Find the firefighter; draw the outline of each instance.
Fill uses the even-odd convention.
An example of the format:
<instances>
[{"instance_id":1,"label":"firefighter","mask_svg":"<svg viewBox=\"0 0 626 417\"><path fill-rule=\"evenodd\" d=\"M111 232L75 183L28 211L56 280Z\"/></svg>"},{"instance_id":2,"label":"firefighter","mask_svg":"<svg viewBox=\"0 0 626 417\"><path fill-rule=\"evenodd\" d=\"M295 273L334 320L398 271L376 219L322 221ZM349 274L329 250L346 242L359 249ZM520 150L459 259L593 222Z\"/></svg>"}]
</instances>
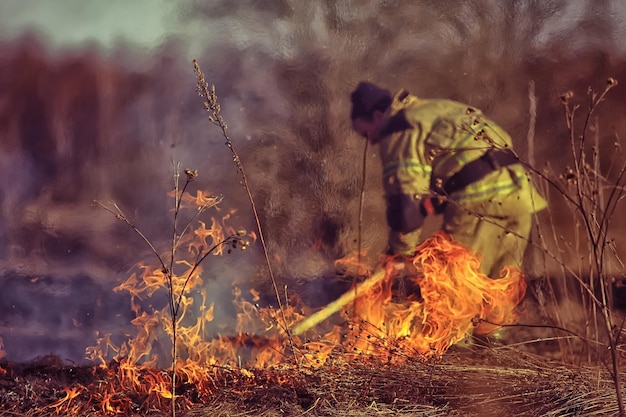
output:
<instances>
[{"instance_id":1,"label":"firefighter","mask_svg":"<svg viewBox=\"0 0 626 417\"><path fill-rule=\"evenodd\" d=\"M462 103L444 99L421 99L403 89L393 95L387 90L368 82L360 82L351 95L351 118L354 130L373 144L378 144L383 171L383 184L386 201L386 217L390 230L388 242L389 253L401 257L412 257L419 242L421 230L426 217L439 214L443 216L442 230L474 252L481 259L481 272L492 278L499 278L504 266L521 267L531 228L533 214L547 207L546 202L531 183L527 173L513 150L511 137L498 125L484 116L480 110Z\"/></svg>"}]
</instances>

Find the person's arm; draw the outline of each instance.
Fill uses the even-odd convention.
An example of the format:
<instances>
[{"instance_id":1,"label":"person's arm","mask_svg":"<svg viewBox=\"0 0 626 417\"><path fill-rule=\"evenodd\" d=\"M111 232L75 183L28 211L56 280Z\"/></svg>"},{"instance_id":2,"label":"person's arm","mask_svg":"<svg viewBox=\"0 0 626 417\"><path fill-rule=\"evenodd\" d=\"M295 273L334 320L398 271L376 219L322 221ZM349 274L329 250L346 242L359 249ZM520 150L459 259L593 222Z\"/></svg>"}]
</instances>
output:
<instances>
[{"instance_id":1,"label":"person's arm","mask_svg":"<svg viewBox=\"0 0 626 417\"><path fill-rule=\"evenodd\" d=\"M427 216L441 214L445 208L445 202L436 197L400 194L396 194L387 197L387 222L391 230L389 240L389 254L413 255L420 238L422 225Z\"/></svg>"},{"instance_id":2,"label":"person's arm","mask_svg":"<svg viewBox=\"0 0 626 417\"><path fill-rule=\"evenodd\" d=\"M419 240L421 230L424 220L424 216L421 206L421 200L405 194L395 194L387 196L387 207L386 214L387 222L390 228L389 243L389 254L412 255Z\"/></svg>"},{"instance_id":3,"label":"person's arm","mask_svg":"<svg viewBox=\"0 0 626 417\"><path fill-rule=\"evenodd\" d=\"M423 139L424 133L420 122L408 120L406 112L402 111L391 118L386 130L388 134L380 143L380 153L383 164L383 183L387 205L386 210L387 223L390 228L389 241L389 254L412 255L419 241L422 227L426 213L422 204L422 196L429 196L431 165L424 155Z\"/></svg>"}]
</instances>

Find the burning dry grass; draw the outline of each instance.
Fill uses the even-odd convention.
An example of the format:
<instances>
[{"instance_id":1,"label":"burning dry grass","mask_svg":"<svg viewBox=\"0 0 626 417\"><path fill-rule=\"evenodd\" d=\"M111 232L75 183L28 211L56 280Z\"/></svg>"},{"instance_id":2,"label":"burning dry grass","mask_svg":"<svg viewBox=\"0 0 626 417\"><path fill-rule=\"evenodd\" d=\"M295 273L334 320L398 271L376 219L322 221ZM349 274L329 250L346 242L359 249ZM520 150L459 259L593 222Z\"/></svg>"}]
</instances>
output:
<instances>
[{"instance_id":1,"label":"burning dry grass","mask_svg":"<svg viewBox=\"0 0 626 417\"><path fill-rule=\"evenodd\" d=\"M182 378L177 388L179 404L187 411L179 411L180 416L386 416L501 416L514 415L537 416L613 416L618 412L612 379L601 369L566 366L547 362L543 358L509 348L492 348L472 347L467 349L451 350L440 361L410 361L393 365L365 355L354 361L336 360L314 370L304 370L289 366L277 368L252 369L217 367L207 369L203 384L189 384ZM58 358L50 356L30 364L21 365L2 363L0 381L0 416L45 416L54 415L99 416L114 415L114 411L103 409L103 386L120 383L113 365L107 368L63 366ZM123 415L166 415L167 401L135 391L120 389L107 403L112 406L124 405ZM140 379L167 378L166 373L156 370L142 370Z\"/></svg>"},{"instance_id":2,"label":"burning dry grass","mask_svg":"<svg viewBox=\"0 0 626 417\"><path fill-rule=\"evenodd\" d=\"M445 292L438 285L448 282L441 276L461 277L464 286L470 274L432 272L432 281L422 265L423 276L418 281L424 302L413 300L401 305L392 302L391 279L375 290L378 299L363 298L353 305L357 315L345 314L345 318L357 323L349 332L336 339L325 336L312 342L285 334L287 328L304 317L305 311L262 310L238 293L234 294L240 317L249 321L238 323L236 336L204 339L205 324L213 321L213 303L203 287L202 267L193 261L202 258L203 248L213 246L205 241L210 236L220 243L225 235L201 222L202 246L189 245L192 260L175 264L179 274L173 274L174 267L144 267L144 275L135 275L117 289L129 291L138 329L137 337L114 349L114 361L105 352L111 346L105 337L92 358L103 360L100 367L66 366L54 355L30 364L0 363L0 415L44 416L53 415L97 416L112 415L166 415L173 396L180 415L196 416L277 415L352 416L397 415L403 416L488 415L596 416L616 414L614 379L601 369L590 369L547 363L540 358L509 348L447 351L450 345L460 340L472 327L476 316L500 323L508 322L507 315L523 295L523 290L504 279L492 282L492 291L485 291L486 280L476 276L474 292L460 290L455 279L448 287L449 296L442 301L455 301L437 317L435 297ZM157 368L157 354L152 351L158 332L169 338L174 347L174 371ZM164 289L177 296L177 308L145 311L138 301ZM507 301L500 320L481 308L494 304L483 298L488 293L492 301ZM292 365L293 350L297 359L311 357L316 366ZM240 363L242 346L253 352L250 366ZM435 262L423 262L430 267L451 264L447 256L435 256ZM465 300L469 309L461 309L456 294L474 294L476 299ZM186 204L204 206L200 192L195 200L182 199ZM433 340L441 343L430 360L423 358L433 347ZM194 308L199 312L189 326L183 326ZM458 264L467 267L477 264L463 257ZM451 311L463 311L460 321L451 318ZM187 296L190 290L197 290L198 297ZM363 337L372 334L378 345ZM272 329L271 338L260 330ZM414 330L416 322L422 326L420 333Z\"/></svg>"},{"instance_id":3,"label":"burning dry grass","mask_svg":"<svg viewBox=\"0 0 626 417\"><path fill-rule=\"evenodd\" d=\"M311 312L309 307L292 302L279 309L259 306L256 292L250 291L251 298L235 287L233 292L237 323L233 336L206 337L205 330L214 319L212 302L204 287L203 269L198 263L177 261L187 269L177 274L165 274L174 267L141 267L142 273L133 275L117 288L131 293L131 306L136 315L137 336L120 345L114 345L106 334L100 338L97 346L88 348L89 357L101 364L90 373L84 369L67 371L58 375L59 385L38 404L24 408L34 415L53 413L64 415L158 415L175 405L179 415L236 415L243 412L252 415L373 415L391 413L398 415L465 415L482 401L494 401L494 409L503 410L498 398L513 393L513 399L537 391L525 386L517 391L512 387L533 372L510 372L510 366L492 368L468 356L465 361L442 361L441 357L452 346L473 331L477 334L486 319L507 325L515 320L514 310L526 291L523 276L516 272L494 281L478 273L479 261L467 250L440 233L424 241L413 262L415 274L404 277L420 288L420 297L407 293L398 301L394 287L397 271L389 267L382 272L386 275L367 291L362 291L339 313L342 323L333 325L330 331L308 330L295 336L287 331ZM169 312L174 321L168 320L168 311L142 307L138 301L172 288L181 307ZM173 365L170 370L158 368L166 349L154 349L156 345L167 346L168 339L177 348L172 350ZM8 367L6 376L17 382L20 373L30 375L30 368ZM224 235L216 222L207 237L217 246ZM16 399L7 410L24 413ZM348 266L358 271L365 267L347 260ZM191 256L197 259L200 249L190 245ZM478 397L478 401L465 401L470 394ZM188 296L192 288L199 297ZM53 368L64 369L57 364L50 364Z\"/></svg>"}]
</instances>

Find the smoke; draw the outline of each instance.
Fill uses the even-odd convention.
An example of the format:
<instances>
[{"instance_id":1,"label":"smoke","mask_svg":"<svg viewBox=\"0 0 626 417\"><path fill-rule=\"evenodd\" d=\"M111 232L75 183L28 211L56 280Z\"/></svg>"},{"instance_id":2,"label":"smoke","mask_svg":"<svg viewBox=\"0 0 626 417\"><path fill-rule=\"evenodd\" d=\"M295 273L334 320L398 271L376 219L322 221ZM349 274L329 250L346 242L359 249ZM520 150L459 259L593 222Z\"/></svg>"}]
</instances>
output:
<instances>
[{"instance_id":1,"label":"smoke","mask_svg":"<svg viewBox=\"0 0 626 417\"><path fill-rule=\"evenodd\" d=\"M9 360L25 360L51 351L79 363L85 346L93 344L96 331L106 329L124 334L131 312L123 296L111 291L138 261L151 259L149 251L132 231L104 210L93 207L93 200L115 201L160 249L167 248L171 219L172 159L201 173L196 187L224 195L223 210L237 209L230 225L254 229L250 206L223 137L206 119L197 94L191 59L197 57L209 83L215 84L230 136L242 159L268 243L279 286L303 294L310 304L321 304L334 295L322 278L334 275L334 260L356 249L363 141L351 132L348 117L348 94L360 80L372 80L393 90L404 86L421 97L448 97L477 105L512 133L521 154L527 152L529 82L534 82L538 105L534 156L539 167L548 161L556 171L567 163L568 135L559 96L568 89L584 94L589 86L600 90L610 75L626 83L625 8L621 1L386 1L303 2L294 0L204 1L166 2L66 2L51 14L26 2L3 3L0 36L0 152L1 267L0 332ZM226 299L232 282L260 289L270 303L273 295L257 244L249 253L233 254L226 261L212 259L207 268L220 299ZM362 244L375 252L384 248L386 231L376 150L368 152ZM601 143L610 144L625 136L623 85L619 86L596 115ZM602 163L610 163L614 148L608 145L601 150ZM563 215L563 234L571 227Z\"/></svg>"}]
</instances>

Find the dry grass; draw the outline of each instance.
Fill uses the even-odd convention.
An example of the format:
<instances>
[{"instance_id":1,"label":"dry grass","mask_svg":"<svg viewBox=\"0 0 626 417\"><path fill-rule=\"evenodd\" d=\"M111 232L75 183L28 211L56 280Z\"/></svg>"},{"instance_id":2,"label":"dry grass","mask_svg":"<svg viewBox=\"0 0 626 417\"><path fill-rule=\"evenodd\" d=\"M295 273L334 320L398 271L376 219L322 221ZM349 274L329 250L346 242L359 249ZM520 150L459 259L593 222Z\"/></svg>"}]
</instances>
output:
<instances>
[{"instance_id":1,"label":"dry grass","mask_svg":"<svg viewBox=\"0 0 626 417\"><path fill-rule=\"evenodd\" d=\"M540 357L504 348L502 349L479 349L450 352L442 361L432 364L413 362L393 366L362 361L327 366L305 376L291 375L290 380L295 381L304 377L303 385L286 387L252 385L241 395L237 388L223 389L210 404L192 408L185 416L231 415L294 416L298 415L325 416L451 416L499 416L514 415L537 416L610 416L618 413L612 379L604 372L595 368L580 368L547 363Z\"/></svg>"},{"instance_id":2,"label":"dry grass","mask_svg":"<svg viewBox=\"0 0 626 417\"><path fill-rule=\"evenodd\" d=\"M288 366L272 369L252 369L242 374L241 369L224 367L211 370L211 394L201 394L192 386L179 386L179 397L187 404L177 415L190 417L211 416L418 416L499 416L514 415L537 416L612 416L618 413L613 382L607 372L597 367L580 367L549 362L544 357L508 347L471 347L453 348L441 360L434 362L411 360L401 364L392 364L365 357L354 358L340 357L318 369L304 370ZM0 377L0 416L27 416L74 415L80 417L113 415L100 409L101 405L93 401L99 384L114 376L105 372L95 372L91 367L60 367L58 358L48 357L29 365L2 364L7 373ZM166 415L168 403L148 404L140 395L130 392L120 392L120 396L135 404L129 415ZM58 415L50 405L63 398L67 387L85 389L66 407L59 407Z\"/></svg>"}]
</instances>

